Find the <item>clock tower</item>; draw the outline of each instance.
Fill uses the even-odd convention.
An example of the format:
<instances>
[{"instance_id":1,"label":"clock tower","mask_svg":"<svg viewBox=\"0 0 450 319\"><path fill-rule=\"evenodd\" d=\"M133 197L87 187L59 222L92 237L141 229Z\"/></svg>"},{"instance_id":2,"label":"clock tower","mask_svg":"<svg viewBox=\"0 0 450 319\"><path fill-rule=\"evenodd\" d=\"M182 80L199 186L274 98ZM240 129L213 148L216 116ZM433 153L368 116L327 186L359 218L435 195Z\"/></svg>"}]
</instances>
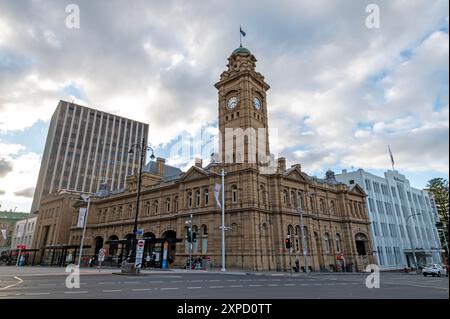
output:
<instances>
[{"instance_id":1,"label":"clock tower","mask_svg":"<svg viewBox=\"0 0 450 319\"><path fill-rule=\"evenodd\" d=\"M260 164L268 164L270 155L269 146L268 124L266 91L271 87L264 80L263 76L255 70L256 58L249 50L241 46L234 51L228 59L227 70L220 75L220 81L215 84L218 94L218 106L220 139L219 140L220 158L223 163L249 164L250 166Z\"/></svg>"}]
</instances>

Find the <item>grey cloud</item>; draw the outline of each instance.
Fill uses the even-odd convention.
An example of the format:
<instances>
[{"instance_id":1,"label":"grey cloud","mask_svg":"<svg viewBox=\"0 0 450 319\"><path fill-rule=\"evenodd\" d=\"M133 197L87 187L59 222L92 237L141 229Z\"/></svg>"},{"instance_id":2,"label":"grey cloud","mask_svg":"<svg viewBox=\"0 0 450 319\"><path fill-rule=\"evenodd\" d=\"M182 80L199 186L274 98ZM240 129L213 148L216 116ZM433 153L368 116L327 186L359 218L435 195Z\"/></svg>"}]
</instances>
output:
<instances>
[{"instance_id":1,"label":"grey cloud","mask_svg":"<svg viewBox=\"0 0 450 319\"><path fill-rule=\"evenodd\" d=\"M15 197L16 196L19 196L28 198L32 198L33 197L35 188L34 187L30 187L28 188L14 192Z\"/></svg>"},{"instance_id":2,"label":"grey cloud","mask_svg":"<svg viewBox=\"0 0 450 319\"><path fill-rule=\"evenodd\" d=\"M448 76L441 80L427 78L426 84L421 77L410 77L415 71L429 68L426 60L411 60L411 64L423 66L406 72L397 71L401 51L413 48L424 35L440 27L448 14L448 1L418 1L400 6L391 1L377 1L381 8L381 30L370 30L364 27L366 2L356 1L268 1L223 2L217 1L204 3L167 1L136 1L131 5L125 1L77 1L81 11L81 29L64 28L65 6L72 1L1 2L0 9L14 36L0 50L0 55L8 53L11 61L7 73L0 72L0 116L4 105L13 105L15 110L29 111L37 104L42 106L37 113L44 118L49 119L59 98L65 98L65 93L26 86L23 80L31 73L38 73L41 78L60 83L73 82L85 93L88 104L109 111L117 111L134 119L140 110L141 120L151 123L152 140L158 143L167 142L188 125L196 122L209 123L217 120L217 95L213 86L227 62L227 57L238 44L237 26L245 20L244 30L248 33L243 42L258 58L257 68L272 87L268 94L271 126L280 128L281 155L298 160L291 150L310 150L302 159L305 166L328 169L327 165L352 164L377 165L375 151L384 152L382 145L395 138L385 135L356 141L353 134L359 122L387 122L403 117L405 112L412 111L420 123L428 120L426 113L431 113L436 84L448 81ZM394 104L380 102L388 85L371 83L368 78L388 69L396 81L414 79L414 88L425 88L409 92L410 96ZM404 151L410 165L417 166L424 160L442 163L432 156L430 143L412 144ZM42 33L50 29L61 44L61 48L54 48L46 43ZM447 140L443 137L447 128L434 133L432 139L444 150ZM168 70L172 55L181 54L185 59ZM122 105L121 96L132 96L137 98L133 105ZM431 70L448 69L448 65L437 59ZM395 137L399 144L407 142L407 132ZM16 91L23 84L22 94L18 99L7 93ZM152 100L147 93L150 88L154 88L156 97ZM371 147L369 143L379 143L381 148ZM448 103L448 92L441 98ZM150 49L143 48L145 43L150 43ZM448 161L448 155L442 155L443 161Z\"/></svg>"},{"instance_id":3,"label":"grey cloud","mask_svg":"<svg viewBox=\"0 0 450 319\"><path fill-rule=\"evenodd\" d=\"M14 169L12 163L4 159L0 159L0 177L4 177L5 176Z\"/></svg>"}]
</instances>

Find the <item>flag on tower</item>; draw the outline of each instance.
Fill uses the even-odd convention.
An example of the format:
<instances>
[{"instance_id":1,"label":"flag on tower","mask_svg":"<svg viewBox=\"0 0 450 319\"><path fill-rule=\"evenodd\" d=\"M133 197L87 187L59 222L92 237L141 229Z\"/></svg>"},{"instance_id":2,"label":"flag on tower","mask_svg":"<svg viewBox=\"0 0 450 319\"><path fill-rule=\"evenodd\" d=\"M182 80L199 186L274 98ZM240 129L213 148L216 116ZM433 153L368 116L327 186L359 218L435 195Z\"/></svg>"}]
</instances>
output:
<instances>
[{"instance_id":1,"label":"flag on tower","mask_svg":"<svg viewBox=\"0 0 450 319\"><path fill-rule=\"evenodd\" d=\"M241 35L245 37L246 36L246 32L243 31L241 27L240 26L240 31Z\"/></svg>"}]
</instances>

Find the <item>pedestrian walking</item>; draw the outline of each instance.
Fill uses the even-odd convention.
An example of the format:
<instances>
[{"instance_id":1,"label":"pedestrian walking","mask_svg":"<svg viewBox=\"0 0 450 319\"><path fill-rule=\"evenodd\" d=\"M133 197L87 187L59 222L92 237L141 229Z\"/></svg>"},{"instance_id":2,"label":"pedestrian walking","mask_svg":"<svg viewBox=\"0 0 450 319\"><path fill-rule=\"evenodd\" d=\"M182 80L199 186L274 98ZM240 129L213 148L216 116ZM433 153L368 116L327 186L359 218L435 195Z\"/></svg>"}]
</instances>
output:
<instances>
[{"instance_id":1,"label":"pedestrian walking","mask_svg":"<svg viewBox=\"0 0 450 319\"><path fill-rule=\"evenodd\" d=\"M73 260L72 254L70 251L69 253L66 257L66 264L68 265L72 264L72 258Z\"/></svg>"},{"instance_id":2,"label":"pedestrian walking","mask_svg":"<svg viewBox=\"0 0 450 319\"><path fill-rule=\"evenodd\" d=\"M150 268L151 258L150 254L147 254L146 259L145 268Z\"/></svg>"},{"instance_id":3,"label":"pedestrian walking","mask_svg":"<svg viewBox=\"0 0 450 319\"><path fill-rule=\"evenodd\" d=\"M299 257L297 257L295 263L296 270L294 271L299 272L300 266L300 262Z\"/></svg>"}]
</instances>

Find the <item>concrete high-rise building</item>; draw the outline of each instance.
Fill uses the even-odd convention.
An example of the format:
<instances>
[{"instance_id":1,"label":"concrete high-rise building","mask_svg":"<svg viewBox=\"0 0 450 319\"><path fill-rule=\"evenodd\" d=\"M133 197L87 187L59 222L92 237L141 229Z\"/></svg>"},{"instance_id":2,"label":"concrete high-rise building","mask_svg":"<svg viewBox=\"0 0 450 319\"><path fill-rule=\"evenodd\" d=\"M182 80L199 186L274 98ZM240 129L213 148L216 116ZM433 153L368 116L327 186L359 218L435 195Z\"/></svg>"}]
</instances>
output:
<instances>
[{"instance_id":1,"label":"concrete high-rise building","mask_svg":"<svg viewBox=\"0 0 450 319\"><path fill-rule=\"evenodd\" d=\"M126 176L133 174L139 163L139 154L129 154L128 152L132 144L141 144L143 137L147 141L148 131L148 124L139 122L65 101L60 101L51 119L50 125L31 209L32 214L38 210L42 196L56 193L62 189L67 189L85 192L96 192L101 183L106 183L110 189L119 189L124 187Z\"/></svg>"},{"instance_id":2,"label":"concrete high-rise building","mask_svg":"<svg viewBox=\"0 0 450 319\"><path fill-rule=\"evenodd\" d=\"M415 253L418 266L430 263L441 263L440 250L441 246L436 226L438 220L437 211L433 204L432 197L425 191L411 187L405 176L396 171L388 170L383 178L360 169L350 172L344 171L340 174L335 176L337 180L351 186L358 185L363 188L367 196L366 206L369 213L374 249L378 263L382 269L402 269L406 267L415 267L414 255Z\"/></svg>"}]
</instances>

